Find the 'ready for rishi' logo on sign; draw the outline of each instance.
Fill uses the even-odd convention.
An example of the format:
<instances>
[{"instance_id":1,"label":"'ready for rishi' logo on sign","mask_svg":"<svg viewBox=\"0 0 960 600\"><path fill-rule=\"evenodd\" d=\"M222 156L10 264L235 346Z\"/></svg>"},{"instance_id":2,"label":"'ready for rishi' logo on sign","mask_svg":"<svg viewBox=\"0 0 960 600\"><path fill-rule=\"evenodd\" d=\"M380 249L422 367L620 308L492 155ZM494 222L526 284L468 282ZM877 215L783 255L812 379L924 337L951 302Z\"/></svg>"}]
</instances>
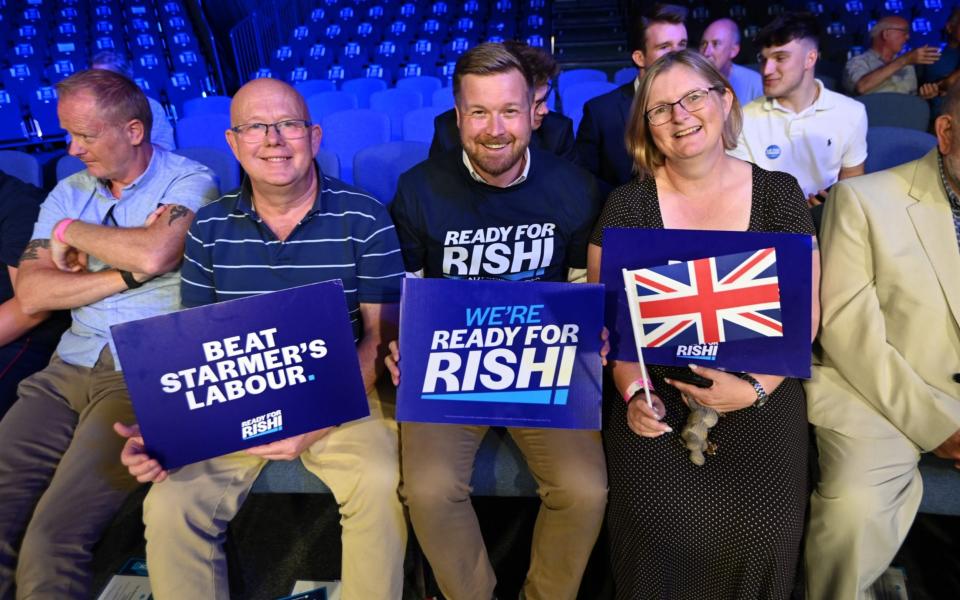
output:
<instances>
[{"instance_id":1,"label":"'ready for rishi' logo on sign","mask_svg":"<svg viewBox=\"0 0 960 600\"><path fill-rule=\"evenodd\" d=\"M600 347L602 287L596 285L528 282L425 280L407 279L401 306L401 381L398 397L398 419L402 421L593 429L599 428L600 388Z\"/></svg>"},{"instance_id":2,"label":"'ready for rishi' logo on sign","mask_svg":"<svg viewBox=\"0 0 960 600\"><path fill-rule=\"evenodd\" d=\"M359 367L353 330L348 317L342 282L335 280L214 304L114 326L112 332L136 415L149 451L168 469L370 415Z\"/></svg>"}]
</instances>

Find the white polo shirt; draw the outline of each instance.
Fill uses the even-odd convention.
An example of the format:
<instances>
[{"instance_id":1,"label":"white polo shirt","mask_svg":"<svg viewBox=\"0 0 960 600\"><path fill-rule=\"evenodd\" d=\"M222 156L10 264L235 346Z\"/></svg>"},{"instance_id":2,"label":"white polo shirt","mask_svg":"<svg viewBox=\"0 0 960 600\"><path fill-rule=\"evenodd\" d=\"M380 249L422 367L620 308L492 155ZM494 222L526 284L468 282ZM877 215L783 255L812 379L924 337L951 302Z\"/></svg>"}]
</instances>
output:
<instances>
[{"instance_id":1,"label":"white polo shirt","mask_svg":"<svg viewBox=\"0 0 960 600\"><path fill-rule=\"evenodd\" d=\"M817 99L811 106L798 113L785 108L775 99L760 97L743 107L744 123L737 147L728 153L732 156L752 162L767 170L787 172L796 178L805 194L813 194L836 183L840 169L854 167L864 162L867 156L866 136L868 123L864 105L853 99L826 89L820 81L816 80L819 91Z\"/></svg>"}]
</instances>

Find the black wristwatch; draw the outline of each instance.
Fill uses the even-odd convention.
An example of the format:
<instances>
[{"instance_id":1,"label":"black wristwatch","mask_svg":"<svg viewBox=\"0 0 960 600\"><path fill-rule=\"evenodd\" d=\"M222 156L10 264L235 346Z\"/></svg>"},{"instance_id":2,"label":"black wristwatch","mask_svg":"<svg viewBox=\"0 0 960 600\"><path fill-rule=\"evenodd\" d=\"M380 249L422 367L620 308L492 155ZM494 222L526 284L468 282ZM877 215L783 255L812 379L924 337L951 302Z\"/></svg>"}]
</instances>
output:
<instances>
[{"instance_id":1,"label":"black wristwatch","mask_svg":"<svg viewBox=\"0 0 960 600\"><path fill-rule=\"evenodd\" d=\"M135 289L141 287L143 283L136 280L131 272L124 270L119 270L120 274L128 289Z\"/></svg>"},{"instance_id":2,"label":"black wristwatch","mask_svg":"<svg viewBox=\"0 0 960 600\"><path fill-rule=\"evenodd\" d=\"M756 392L757 397L753 405L754 407L759 408L765 404L769 398L765 390L762 385L758 380L748 373L740 373L740 378L751 384Z\"/></svg>"}]
</instances>

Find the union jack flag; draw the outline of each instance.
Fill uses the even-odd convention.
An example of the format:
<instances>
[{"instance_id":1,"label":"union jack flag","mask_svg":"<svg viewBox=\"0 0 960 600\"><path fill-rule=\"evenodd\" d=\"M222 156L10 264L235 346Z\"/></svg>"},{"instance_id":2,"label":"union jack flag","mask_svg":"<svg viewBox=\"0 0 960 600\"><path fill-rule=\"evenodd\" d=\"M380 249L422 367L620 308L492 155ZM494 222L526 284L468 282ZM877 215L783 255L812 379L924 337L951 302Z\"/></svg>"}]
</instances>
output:
<instances>
[{"instance_id":1,"label":"union jack flag","mask_svg":"<svg viewBox=\"0 0 960 600\"><path fill-rule=\"evenodd\" d=\"M631 310L639 310L639 325L642 330L641 342L644 347L674 346L684 344L705 344L763 337L783 337L783 329L775 247L755 251L719 256L626 272L631 285L627 292L634 291Z\"/></svg>"}]
</instances>

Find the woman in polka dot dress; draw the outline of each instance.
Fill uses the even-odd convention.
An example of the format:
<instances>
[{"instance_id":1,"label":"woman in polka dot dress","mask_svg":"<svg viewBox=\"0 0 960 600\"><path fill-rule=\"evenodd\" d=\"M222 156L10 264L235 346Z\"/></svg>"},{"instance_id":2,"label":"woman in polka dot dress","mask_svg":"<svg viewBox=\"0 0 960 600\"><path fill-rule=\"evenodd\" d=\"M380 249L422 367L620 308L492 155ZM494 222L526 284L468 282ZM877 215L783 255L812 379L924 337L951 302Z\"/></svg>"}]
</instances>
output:
<instances>
[{"instance_id":1,"label":"woman in polka dot dress","mask_svg":"<svg viewBox=\"0 0 960 600\"><path fill-rule=\"evenodd\" d=\"M605 388L604 442L607 455L610 487L608 517L618 599L705 599L788 598L793 588L801 544L807 493L807 429L805 396L798 380L754 373L738 375L699 367L696 372L714 382L705 390L670 379L677 368L650 366L651 382L643 381L638 363L614 363ZM739 105L728 82L707 61L694 52L686 51L665 56L649 68L640 84L628 124L628 146L642 175L611 193L591 240L589 277L598 279L603 227L776 231L813 234L813 227L802 192L793 176L764 170L726 155L725 150L735 146L742 119ZM686 397L723 414L708 435L716 450L701 467L693 463L680 435L690 413ZM820 257L814 252L814 324L818 321L817 285ZM652 386L654 408L647 407L642 389Z\"/></svg>"}]
</instances>

